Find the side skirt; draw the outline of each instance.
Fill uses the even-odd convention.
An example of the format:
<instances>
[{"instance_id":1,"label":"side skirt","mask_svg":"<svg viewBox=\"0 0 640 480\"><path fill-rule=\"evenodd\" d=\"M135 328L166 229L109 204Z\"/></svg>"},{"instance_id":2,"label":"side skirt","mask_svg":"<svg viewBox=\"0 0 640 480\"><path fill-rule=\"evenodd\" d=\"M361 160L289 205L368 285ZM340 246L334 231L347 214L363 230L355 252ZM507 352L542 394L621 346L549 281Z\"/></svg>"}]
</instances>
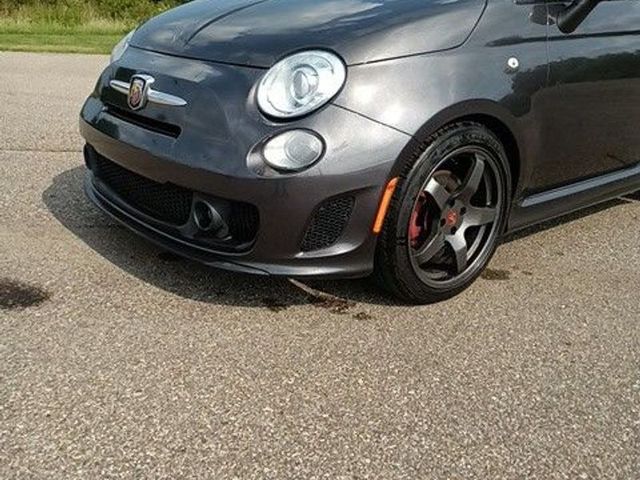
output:
<instances>
[{"instance_id":1,"label":"side skirt","mask_svg":"<svg viewBox=\"0 0 640 480\"><path fill-rule=\"evenodd\" d=\"M565 215L634 192L640 188L640 163L632 167L578 182L527 197L518 204L514 205L511 213L508 230L512 232L545 221Z\"/></svg>"}]
</instances>

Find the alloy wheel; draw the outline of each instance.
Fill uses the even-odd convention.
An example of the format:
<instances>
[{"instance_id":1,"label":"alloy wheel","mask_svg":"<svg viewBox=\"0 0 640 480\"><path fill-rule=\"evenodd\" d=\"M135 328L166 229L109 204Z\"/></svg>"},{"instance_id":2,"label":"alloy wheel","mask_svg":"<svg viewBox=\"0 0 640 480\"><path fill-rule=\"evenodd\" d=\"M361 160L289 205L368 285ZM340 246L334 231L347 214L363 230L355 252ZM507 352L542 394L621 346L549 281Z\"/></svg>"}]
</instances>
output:
<instances>
[{"instance_id":1,"label":"alloy wheel","mask_svg":"<svg viewBox=\"0 0 640 480\"><path fill-rule=\"evenodd\" d=\"M408 233L408 246L412 266L415 272L424 283L435 288L446 288L473 275L494 243L500 216L503 209L504 195L499 177L499 167L491 153L479 146L467 146L454 151L438 163L424 184L413 207Z\"/></svg>"}]
</instances>

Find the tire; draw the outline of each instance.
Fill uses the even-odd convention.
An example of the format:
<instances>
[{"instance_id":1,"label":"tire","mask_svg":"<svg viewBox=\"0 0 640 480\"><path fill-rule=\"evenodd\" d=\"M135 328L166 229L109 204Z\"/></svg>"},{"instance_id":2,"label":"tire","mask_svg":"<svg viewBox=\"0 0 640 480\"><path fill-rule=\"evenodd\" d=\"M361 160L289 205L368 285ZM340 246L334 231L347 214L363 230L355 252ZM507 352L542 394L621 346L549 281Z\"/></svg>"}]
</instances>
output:
<instances>
[{"instance_id":1,"label":"tire","mask_svg":"<svg viewBox=\"0 0 640 480\"><path fill-rule=\"evenodd\" d=\"M470 286L484 270L494 254L506 224L511 201L511 174L505 149L495 134L481 124L473 122L460 122L445 127L429 137L401 167L397 185L376 247L374 277L381 286L400 299L417 304L434 303L448 299L460 293Z\"/></svg>"}]
</instances>

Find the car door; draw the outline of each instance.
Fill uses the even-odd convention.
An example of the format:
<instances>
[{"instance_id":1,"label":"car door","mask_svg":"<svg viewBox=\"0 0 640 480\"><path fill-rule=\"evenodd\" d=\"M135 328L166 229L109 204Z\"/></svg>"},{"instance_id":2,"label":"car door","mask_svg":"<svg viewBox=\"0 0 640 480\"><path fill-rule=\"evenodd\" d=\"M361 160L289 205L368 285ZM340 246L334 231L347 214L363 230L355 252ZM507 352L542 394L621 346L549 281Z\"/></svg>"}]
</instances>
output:
<instances>
[{"instance_id":1,"label":"car door","mask_svg":"<svg viewBox=\"0 0 640 480\"><path fill-rule=\"evenodd\" d=\"M549 25L549 84L544 96L544 116L539 133L545 151L533 175L532 188L539 191L628 167L640 161L640 28L640 0L604 0L598 4L585 20L573 33L563 34L555 24ZM554 12L570 3L549 3L550 18L554 17Z\"/></svg>"}]
</instances>

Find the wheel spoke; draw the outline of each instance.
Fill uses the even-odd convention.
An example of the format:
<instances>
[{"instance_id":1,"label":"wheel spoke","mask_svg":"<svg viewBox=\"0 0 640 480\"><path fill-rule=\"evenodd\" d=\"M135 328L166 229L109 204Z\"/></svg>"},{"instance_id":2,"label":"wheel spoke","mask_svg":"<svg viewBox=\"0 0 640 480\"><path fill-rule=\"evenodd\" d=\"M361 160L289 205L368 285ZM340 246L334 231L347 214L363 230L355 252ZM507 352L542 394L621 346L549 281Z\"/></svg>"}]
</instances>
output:
<instances>
[{"instance_id":1,"label":"wheel spoke","mask_svg":"<svg viewBox=\"0 0 640 480\"><path fill-rule=\"evenodd\" d=\"M462 187L458 196L464 203L469 203L474 194L477 192L485 172L485 162L479 155L475 155L475 161Z\"/></svg>"},{"instance_id":2,"label":"wheel spoke","mask_svg":"<svg viewBox=\"0 0 640 480\"><path fill-rule=\"evenodd\" d=\"M480 208L475 207L471 207L467 210L467 214L465 216L465 224L468 226L480 226L492 223L494 222L497 216L497 209L492 207Z\"/></svg>"},{"instance_id":3,"label":"wheel spoke","mask_svg":"<svg viewBox=\"0 0 640 480\"><path fill-rule=\"evenodd\" d=\"M457 271L458 274L460 274L467 268L468 262L468 249L467 245L466 240L462 231L459 232L459 233L447 239L447 241L451 246L454 252Z\"/></svg>"},{"instance_id":4,"label":"wheel spoke","mask_svg":"<svg viewBox=\"0 0 640 480\"><path fill-rule=\"evenodd\" d=\"M436 180L432 178L428 183L424 191L429 194L433 198L442 212L446 206L452 195L447 191L445 187Z\"/></svg>"},{"instance_id":5,"label":"wheel spoke","mask_svg":"<svg viewBox=\"0 0 640 480\"><path fill-rule=\"evenodd\" d=\"M436 254L444 248L445 244L444 235L439 231L432 239L426 242L421 248L417 250L414 256L419 266L423 265L433 258Z\"/></svg>"}]
</instances>

